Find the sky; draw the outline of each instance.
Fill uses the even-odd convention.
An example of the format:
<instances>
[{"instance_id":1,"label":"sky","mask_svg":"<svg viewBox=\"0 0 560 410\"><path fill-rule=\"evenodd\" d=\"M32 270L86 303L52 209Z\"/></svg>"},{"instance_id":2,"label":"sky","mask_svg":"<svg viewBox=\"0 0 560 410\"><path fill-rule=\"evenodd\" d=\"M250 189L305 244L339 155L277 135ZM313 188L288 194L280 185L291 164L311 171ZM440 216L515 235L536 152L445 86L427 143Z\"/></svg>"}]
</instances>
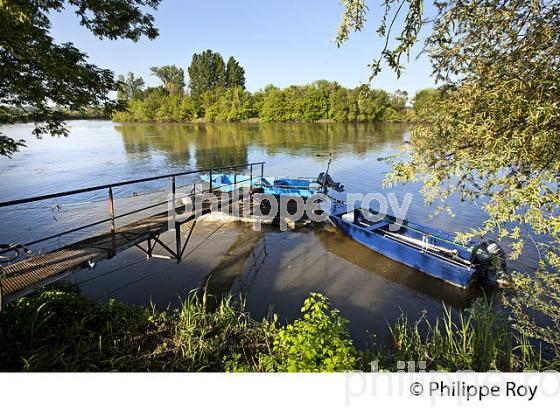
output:
<instances>
[{"instance_id":1,"label":"sky","mask_svg":"<svg viewBox=\"0 0 560 410\"><path fill-rule=\"evenodd\" d=\"M89 61L103 68L108 68L119 74L134 73L143 77L147 85L159 85L157 78L150 74L149 67L174 64L186 70L193 54L209 49L220 53L226 59L233 55L246 70L246 88L254 92L270 83L282 87L294 84L304 84L323 79L337 82L350 88L368 82L371 70L368 66L380 52L383 40L375 33L382 11L380 2L370 1L367 27L362 32L354 33L340 49L333 43L342 10L338 0L207 0L203 1L183 0L163 0L158 9L153 13L160 35L154 41L143 38L135 43L129 40L100 40L79 24L73 10L69 8L60 13L56 12L51 15L52 28L51 33L57 42L71 42L89 56ZM420 47L413 54L404 74L399 79L387 68L372 83L373 87L393 91L397 89L407 90L411 96L417 90L432 86L431 67L425 56L415 59Z\"/></svg>"}]
</instances>

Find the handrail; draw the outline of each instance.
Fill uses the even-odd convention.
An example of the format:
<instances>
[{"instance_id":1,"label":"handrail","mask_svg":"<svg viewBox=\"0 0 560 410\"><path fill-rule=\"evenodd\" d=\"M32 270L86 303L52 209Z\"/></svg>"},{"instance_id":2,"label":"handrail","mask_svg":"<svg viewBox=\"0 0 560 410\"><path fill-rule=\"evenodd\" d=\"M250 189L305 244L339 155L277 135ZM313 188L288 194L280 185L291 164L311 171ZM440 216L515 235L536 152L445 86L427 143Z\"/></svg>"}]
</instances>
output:
<instances>
[{"instance_id":1,"label":"handrail","mask_svg":"<svg viewBox=\"0 0 560 410\"><path fill-rule=\"evenodd\" d=\"M17 205L49 199L106 189L108 189L109 218L102 219L94 222L32 241L21 246L27 247L65 235L76 232L109 222L110 224L110 234L112 242L111 256L116 256L116 235L117 229L115 220L159 206L163 205L169 201L153 204L117 215L115 214L113 192L111 188L138 183L169 178L172 178L172 184L171 188L173 195L173 202L175 202L176 186L176 177L179 176L197 174L209 172L211 176L213 171L219 170L234 169L250 167L251 173L251 188L250 193L252 193L253 174L253 165L261 165L261 178L262 180L264 169L264 161L244 164L192 170L183 172L131 180L68 191L15 200L2 202L0 204L0 208L10 206ZM212 181L207 192L213 192ZM0 254L10 251L10 249L1 249ZM233 185L236 185L243 181L236 181L236 177ZM195 196L196 192L189 194L189 196ZM201 193L205 193L204 189ZM237 177L237 170L235 174Z\"/></svg>"},{"instance_id":2,"label":"handrail","mask_svg":"<svg viewBox=\"0 0 560 410\"><path fill-rule=\"evenodd\" d=\"M83 193L122 186L168 178L194 174L218 170L234 169L246 167L254 165L263 165L264 161L231 166L210 168L201 169L163 175L153 177L149 177L101 185L79 189L32 197L8 201L0 202L0 208L8 206L18 205L33 202L65 196L68 196Z\"/></svg>"}]
</instances>

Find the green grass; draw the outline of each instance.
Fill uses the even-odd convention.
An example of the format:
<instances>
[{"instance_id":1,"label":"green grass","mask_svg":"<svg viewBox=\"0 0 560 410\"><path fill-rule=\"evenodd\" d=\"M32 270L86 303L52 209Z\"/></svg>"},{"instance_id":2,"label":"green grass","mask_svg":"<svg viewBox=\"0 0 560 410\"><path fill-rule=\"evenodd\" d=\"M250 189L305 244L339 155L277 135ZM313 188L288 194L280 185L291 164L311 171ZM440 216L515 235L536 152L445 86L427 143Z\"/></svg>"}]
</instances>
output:
<instances>
[{"instance_id":1,"label":"green grass","mask_svg":"<svg viewBox=\"0 0 560 410\"><path fill-rule=\"evenodd\" d=\"M78 289L72 286L58 286L21 299L16 303L8 306L0 314L0 370L55 371L106 371L110 370L131 371L224 371L226 358L236 356L244 363L269 351L275 330L274 323L253 321L245 311L241 303L234 303L232 298L223 299L212 312L206 308L206 296L191 295L179 309L158 311L154 308L131 306L113 301L103 304L89 301L80 296Z\"/></svg>"},{"instance_id":2,"label":"green grass","mask_svg":"<svg viewBox=\"0 0 560 410\"><path fill-rule=\"evenodd\" d=\"M505 315L496 311L489 300L482 298L475 301L469 310L454 312L444 305L444 314L433 323L423 317L411 323L404 314L390 328L390 343L379 346L374 346L370 358L379 362L379 368L395 371L399 362L423 362L426 370L441 370L452 371L471 370L481 372L492 370L508 371L543 370L545 366L540 355L526 339L513 332Z\"/></svg>"},{"instance_id":3,"label":"green grass","mask_svg":"<svg viewBox=\"0 0 560 410\"><path fill-rule=\"evenodd\" d=\"M508 371L553 369L554 358L547 363L529 341L513 332L506 317L496 311L490 302L480 299L468 310L459 313L445 307L443 316L432 323L424 317L412 322L404 316L390 326L390 336L387 342L374 344L366 351L359 351L354 347L347 327L348 323L323 295L311 294L302 307L302 318L281 326L275 316L267 320L255 321L245 309L244 303L229 297L209 303L209 295L192 293L179 308L162 310L128 305L113 301L103 304L87 300L80 295L78 288L68 285L58 285L24 298L6 307L0 314L0 371L245 371L341 371L355 369L369 371L371 361L377 361L380 370L397 371L401 362L425 362L427 370L497 370Z\"/></svg>"}]
</instances>

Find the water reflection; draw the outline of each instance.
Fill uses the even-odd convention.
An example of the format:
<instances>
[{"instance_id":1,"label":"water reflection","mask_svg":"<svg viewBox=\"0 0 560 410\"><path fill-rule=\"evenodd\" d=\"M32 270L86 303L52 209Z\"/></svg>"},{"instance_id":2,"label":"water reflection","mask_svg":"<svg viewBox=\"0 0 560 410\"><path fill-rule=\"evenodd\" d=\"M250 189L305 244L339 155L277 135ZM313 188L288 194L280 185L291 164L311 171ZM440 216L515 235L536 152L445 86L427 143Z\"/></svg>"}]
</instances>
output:
<instances>
[{"instance_id":1,"label":"water reflection","mask_svg":"<svg viewBox=\"0 0 560 410\"><path fill-rule=\"evenodd\" d=\"M474 298L481 296L482 292L474 288L467 290L460 289L451 285L443 283L439 280L407 266L396 262L361 245L346 236L334 231L334 228L315 230L315 234L319 239L322 245L330 252L358 267L400 285L419 292L436 300L440 300L450 306L461 308L468 307Z\"/></svg>"},{"instance_id":2,"label":"water reflection","mask_svg":"<svg viewBox=\"0 0 560 410\"><path fill-rule=\"evenodd\" d=\"M118 125L113 128L122 136L125 152L134 159L155 152L165 155L171 164L180 166L188 164L193 150L195 162L191 166L198 168L204 168L234 165L248 162L249 152L253 150L272 156L281 153L293 156L304 156L313 158L318 153L331 152L341 154L363 155L370 151L397 147L402 141L402 137L408 126L401 124L270 124L265 123L253 124L226 123L214 124L194 124L128 124Z\"/></svg>"}]
</instances>

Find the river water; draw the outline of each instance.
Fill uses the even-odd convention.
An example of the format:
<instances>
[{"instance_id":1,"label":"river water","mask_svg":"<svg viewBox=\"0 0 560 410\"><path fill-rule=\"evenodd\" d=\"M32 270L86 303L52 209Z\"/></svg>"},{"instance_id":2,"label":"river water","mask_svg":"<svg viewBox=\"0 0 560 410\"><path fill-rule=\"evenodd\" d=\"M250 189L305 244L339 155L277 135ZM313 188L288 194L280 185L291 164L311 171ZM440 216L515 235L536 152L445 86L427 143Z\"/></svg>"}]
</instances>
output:
<instances>
[{"instance_id":1,"label":"river water","mask_svg":"<svg viewBox=\"0 0 560 410\"><path fill-rule=\"evenodd\" d=\"M381 189L383 180L390 167L382 159L396 152L407 137L407 125L399 124L116 124L109 121L84 120L67 122L71 133L66 138L48 137L38 140L31 137L32 126L23 124L2 127L0 131L12 137L27 139L27 146L10 158L0 158L0 201L46 194L54 192L196 169L265 161L265 175L314 176L325 170L329 152L334 157L329 173L351 193L393 192L400 203L407 192L413 195L406 217L410 220L452 232L465 231L481 224L486 216L477 206L450 200L455 215L433 215L434 209L425 206L417 185L398 186L390 191ZM308 292L323 292L349 321L352 334L358 344L364 345L368 332L386 334L386 325L404 312L414 319L426 311L429 317L441 313L443 303L460 308L467 307L478 292L459 290L374 253L326 226L282 232L272 226L255 233L250 225L239 222L208 221L198 225L182 264L162 259L147 260L140 250L133 248L110 260L71 276L70 280L80 284L85 295L100 300L114 298L131 303L165 306L176 304L194 288L205 286L214 294L235 293L245 296L248 308L255 318L266 316L272 308L283 321L299 317L299 309ZM8 208L0 209L0 243L27 242L107 217L107 192L103 191ZM131 198L144 204L154 198L135 194L165 189L164 182L153 182L115 189L117 213L130 205ZM39 253L81 238L85 233L81 232L35 245L32 251ZM519 261L526 265L534 264L534 255L529 254ZM173 236L169 233L161 239L168 242Z\"/></svg>"}]
</instances>

